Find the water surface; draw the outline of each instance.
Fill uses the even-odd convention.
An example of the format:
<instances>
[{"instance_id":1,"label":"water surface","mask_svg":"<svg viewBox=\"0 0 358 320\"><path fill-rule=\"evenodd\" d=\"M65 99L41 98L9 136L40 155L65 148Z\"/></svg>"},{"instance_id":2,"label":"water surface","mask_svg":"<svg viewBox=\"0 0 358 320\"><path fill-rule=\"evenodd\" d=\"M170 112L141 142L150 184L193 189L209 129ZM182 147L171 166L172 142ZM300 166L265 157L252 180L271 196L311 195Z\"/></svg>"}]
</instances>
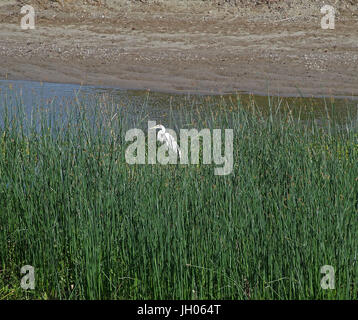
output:
<instances>
[{"instance_id":1,"label":"water surface","mask_svg":"<svg viewBox=\"0 0 358 320\"><path fill-rule=\"evenodd\" d=\"M31 113L36 107L53 113L57 122L66 117L64 108L70 108L75 103L83 104L84 108L94 104L98 108L106 108L113 113L117 110L123 110L134 126L143 127L147 120L154 120L174 129L187 125L190 118L185 116L194 110L197 118L210 119L215 111L223 107L233 111L238 107L246 108L263 115L276 114L289 110L294 118L304 120L312 117L318 121L324 122L327 117L335 118L339 122L345 123L348 118L353 119L357 118L358 101L357 97L288 97L264 96L240 93L225 95L174 94L135 90L127 90L71 84L52 83L28 81L0 80L0 108L3 109L5 104L10 109L22 104L27 117L31 117Z\"/></svg>"}]
</instances>

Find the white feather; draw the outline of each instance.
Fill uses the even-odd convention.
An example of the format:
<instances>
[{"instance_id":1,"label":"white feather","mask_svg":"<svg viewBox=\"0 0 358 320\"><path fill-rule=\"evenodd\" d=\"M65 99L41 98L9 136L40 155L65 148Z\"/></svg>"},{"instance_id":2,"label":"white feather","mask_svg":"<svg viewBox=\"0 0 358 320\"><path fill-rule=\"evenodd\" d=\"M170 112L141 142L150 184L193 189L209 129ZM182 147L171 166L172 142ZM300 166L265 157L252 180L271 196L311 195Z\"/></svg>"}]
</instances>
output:
<instances>
[{"instance_id":1,"label":"white feather","mask_svg":"<svg viewBox=\"0 0 358 320\"><path fill-rule=\"evenodd\" d=\"M179 155L180 158L181 156L181 152L179 146L173 136L168 133L163 125L157 125L149 129L158 129L156 128L162 129L158 131L157 137L158 141L159 141L166 144L168 148L169 148Z\"/></svg>"}]
</instances>

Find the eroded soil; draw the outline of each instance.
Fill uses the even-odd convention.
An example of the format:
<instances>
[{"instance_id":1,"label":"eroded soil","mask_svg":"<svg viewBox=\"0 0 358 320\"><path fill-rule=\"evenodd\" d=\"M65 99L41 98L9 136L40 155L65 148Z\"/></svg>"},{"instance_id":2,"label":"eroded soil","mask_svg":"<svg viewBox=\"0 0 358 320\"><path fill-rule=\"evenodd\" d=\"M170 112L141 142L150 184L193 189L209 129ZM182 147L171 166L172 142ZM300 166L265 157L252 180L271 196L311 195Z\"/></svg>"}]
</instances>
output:
<instances>
[{"instance_id":1,"label":"eroded soil","mask_svg":"<svg viewBox=\"0 0 358 320\"><path fill-rule=\"evenodd\" d=\"M20 27L20 9L25 1L2 1L0 7L0 78L88 84L93 85L175 92L223 93L241 91L287 95L296 95L299 91L306 95L358 95L358 9L354 3L344 6L338 5L335 30L325 30L321 28L320 1L311 1L311 5L296 5L296 0L245 6L225 4L176 5L169 3L114 2L108 1L106 5L97 0L85 5L76 2L46 1L26 1L36 9L36 29L23 31Z\"/></svg>"}]
</instances>

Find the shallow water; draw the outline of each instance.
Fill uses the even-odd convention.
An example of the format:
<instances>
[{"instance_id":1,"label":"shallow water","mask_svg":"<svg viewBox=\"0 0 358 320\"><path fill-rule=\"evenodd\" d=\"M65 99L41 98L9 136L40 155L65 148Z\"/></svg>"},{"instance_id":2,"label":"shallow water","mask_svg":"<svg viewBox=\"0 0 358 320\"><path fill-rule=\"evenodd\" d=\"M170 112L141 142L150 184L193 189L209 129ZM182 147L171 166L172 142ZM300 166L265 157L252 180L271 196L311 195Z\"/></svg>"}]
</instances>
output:
<instances>
[{"instance_id":1,"label":"shallow water","mask_svg":"<svg viewBox=\"0 0 358 320\"><path fill-rule=\"evenodd\" d=\"M213 95L173 94L134 90L126 90L70 84L51 83L28 81L0 80L0 112L4 107L5 100L9 109L21 103L24 107L25 113L29 118L34 107L46 109L57 114L56 119L60 120L64 113L58 111L78 101L85 101L87 106L91 104L115 110L125 110L126 115L133 121L132 125L142 127L147 120L153 120L163 124L170 128L177 129L188 121L185 116L186 112L195 109L197 117L204 119L209 116L211 112L219 107L233 109L238 106L242 106L263 115L276 114L285 110L290 110L294 118L305 120L312 117L319 122L323 123L328 116L344 124L347 118L356 119L358 115L358 102L357 97L332 98L308 97L286 97L251 95L241 93L223 96Z\"/></svg>"}]
</instances>

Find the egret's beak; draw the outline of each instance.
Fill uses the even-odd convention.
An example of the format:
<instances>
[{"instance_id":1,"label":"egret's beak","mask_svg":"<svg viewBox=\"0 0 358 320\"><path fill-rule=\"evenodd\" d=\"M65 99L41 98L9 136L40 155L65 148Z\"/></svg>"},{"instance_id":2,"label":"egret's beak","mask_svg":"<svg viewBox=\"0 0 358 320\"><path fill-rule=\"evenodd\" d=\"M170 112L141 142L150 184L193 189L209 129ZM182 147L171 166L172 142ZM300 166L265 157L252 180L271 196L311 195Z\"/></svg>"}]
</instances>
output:
<instances>
[{"instance_id":1,"label":"egret's beak","mask_svg":"<svg viewBox=\"0 0 358 320\"><path fill-rule=\"evenodd\" d=\"M154 129L160 128L159 125L156 125L156 126L149 128L149 130Z\"/></svg>"}]
</instances>

